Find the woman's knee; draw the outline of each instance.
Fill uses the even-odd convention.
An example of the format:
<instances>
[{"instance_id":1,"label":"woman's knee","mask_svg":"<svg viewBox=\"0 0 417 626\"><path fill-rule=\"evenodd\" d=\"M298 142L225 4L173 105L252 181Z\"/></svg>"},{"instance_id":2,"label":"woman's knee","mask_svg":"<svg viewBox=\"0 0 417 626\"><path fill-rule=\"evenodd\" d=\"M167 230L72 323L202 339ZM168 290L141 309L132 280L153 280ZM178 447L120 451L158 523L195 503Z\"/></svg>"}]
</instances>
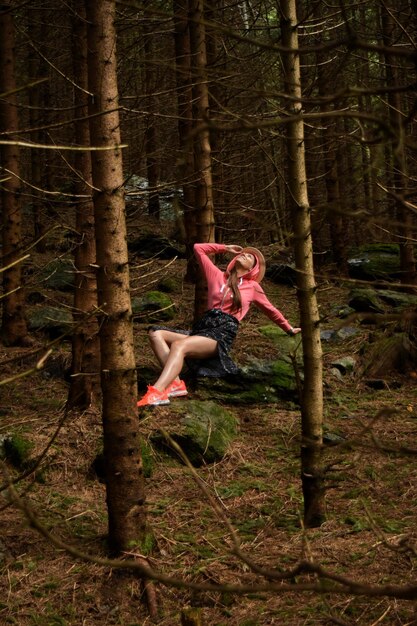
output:
<instances>
[{"instance_id":1,"label":"woman's knee","mask_svg":"<svg viewBox=\"0 0 417 626\"><path fill-rule=\"evenodd\" d=\"M159 341L161 337L161 330L151 328L148 332L148 336L151 343L155 343Z\"/></svg>"},{"instance_id":2,"label":"woman's knee","mask_svg":"<svg viewBox=\"0 0 417 626\"><path fill-rule=\"evenodd\" d=\"M186 353L187 341L186 339L180 339L173 341L170 347L171 352L172 352L176 355L183 355Z\"/></svg>"}]
</instances>

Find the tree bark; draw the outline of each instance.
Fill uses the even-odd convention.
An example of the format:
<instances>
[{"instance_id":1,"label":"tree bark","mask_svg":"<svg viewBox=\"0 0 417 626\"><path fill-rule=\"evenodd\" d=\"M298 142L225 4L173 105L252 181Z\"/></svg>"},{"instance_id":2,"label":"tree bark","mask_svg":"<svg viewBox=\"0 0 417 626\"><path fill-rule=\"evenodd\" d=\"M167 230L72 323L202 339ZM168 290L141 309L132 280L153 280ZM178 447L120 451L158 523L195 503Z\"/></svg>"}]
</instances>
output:
<instances>
[{"instance_id":1,"label":"tree bark","mask_svg":"<svg viewBox=\"0 0 417 626\"><path fill-rule=\"evenodd\" d=\"M123 182L122 153L120 147L120 131L116 66L115 2L111 0L96 2L85 2L88 25L88 67L90 99L89 103L91 143L95 146L114 148L92 153L97 264L98 303L103 313L100 324L101 380L103 396L103 423L107 502L109 518L109 543L112 553L119 553L141 543L145 539L146 527L144 482L136 404L137 396L131 303L129 288L129 274Z\"/></svg>"},{"instance_id":2,"label":"tree bark","mask_svg":"<svg viewBox=\"0 0 417 626\"><path fill-rule=\"evenodd\" d=\"M2 302L3 308L1 333L4 344L12 346L28 344L27 326L24 311L24 292L22 288L22 268L19 258L22 253L22 218L19 146L15 145L0 145L1 176L2 180L1 187L2 219L3 267L6 268L3 273L3 297ZM1 64L0 79L0 91L3 95L0 101L0 129L9 141L18 138L15 134L19 129L18 111L17 106L15 73L14 26L11 2L4 2L0 8L0 60Z\"/></svg>"},{"instance_id":3,"label":"tree bark","mask_svg":"<svg viewBox=\"0 0 417 626\"><path fill-rule=\"evenodd\" d=\"M194 179L195 175L193 149L191 140L192 122L192 92L191 69L190 37L188 17L188 0L173 0L175 54L176 64L176 77L178 112L178 125L179 147L180 152L178 160L183 192L182 204L186 237L187 264L186 281L195 282L197 267L193 255L193 245L197 240Z\"/></svg>"},{"instance_id":4,"label":"tree bark","mask_svg":"<svg viewBox=\"0 0 417 626\"><path fill-rule=\"evenodd\" d=\"M206 72L207 60L205 33L205 28L203 20L203 0L189 0L189 15L191 62L193 86L192 94L193 100L193 124L195 133L194 142L194 158L196 179L195 198L195 206L197 223L196 234L198 242L215 242L214 222L213 191L211 161L211 151L209 130L204 128L198 129L209 116L209 102L208 81ZM206 309L206 284L202 272L198 269L195 293L195 319L199 318Z\"/></svg>"},{"instance_id":5,"label":"tree bark","mask_svg":"<svg viewBox=\"0 0 417 626\"><path fill-rule=\"evenodd\" d=\"M43 186L43 166L46 158L45 151L39 149L30 151L31 169L32 196L32 209L35 241L37 239L36 250L41 253L46 252L46 241L47 223L45 216ZM42 109L44 84L39 84L36 88L29 89L29 100L30 108L29 115L30 127L35 129L30 135L33 142L38 144L46 143L44 131L38 129L41 110L43 122L45 113ZM43 10L35 6L30 9L29 35L33 41L42 41L44 28L41 17ZM38 55L34 54L33 49L29 47L28 56L29 81L34 81L46 75L43 62Z\"/></svg>"},{"instance_id":6,"label":"tree bark","mask_svg":"<svg viewBox=\"0 0 417 626\"><path fill-rule=\"evenodd\" d=\"M154 62L153 39L152 27L146 24L144 30L145 82L146 105L145 132L146 166L148 182L148 214L158 220L160 219L160 208L158 187L159 179L159 171L157 153L157 128L155 114L156 109L154 92L156 86ZM145 10L145 20L151 20L151 14Z\"/></svg>"},{"instance_id":7,"label":"tree bark","mask_svg":"<svg viewBox=\"0 0 417 626\"><path fill-rule=\"evenodd\" d=\"M94 223L94 204L92 198L92 177L91 154L86 151L76 151L74 167L76 177L74 192L76 207L76 229L78 241L74 256L74 263L76 268L74 298L74 315L75 328L72 338L71 382L68 397L68 407L85 410L99 396L100 353L97 318L93 313L97 306L97 284L95 270L96 253ZM87 28L85 18L84 0L73 0L74 13L73 24L73 52L74 78L77 86L74 93L74 103L76 112L75 131L75 145L80 146L90 146L90 137L88 115Z\"/></svg>"},{"instance_id":8,"label":"tree bark","mask_svg":"<svg viewBox=\"0 0 417 626\"><path fill-rule=\"evenodd\" d=\"M322 470L322 430L323 408L322 381L322 354L320 336L319 319L313 263L310 210L307 189L304 147L304 127L302 118L298 117L301 113L300 61L298 51L296 0L280 0L282 19L281 23L283 44L290 52L283 53L283 62L286 90L292 99L288 113L295 118L287 125L288 171L288 182L292 205L292 217L294 233L294 247L297 275L297 294L301 318L304 367L304 382L301 401L302 434L301 449L301 473L304 502L304 522L307 527L319 526L325 520L325 506Z\"/></svg>"},{"instance_id":9,"label":"tree bark","mask_svg":"<svg viewBox=\"0 0 417 626\"><path fill-rule=\"evenodd\" d=\"M408 193L409 179L407 169L407 162L404 142L405 130L403 123L402 104L400 92L390 91L388 95L390 121L393 129L392 136L396 138L396 143L392 147L393 186L395 195L394 208L398 221L402 226L399 240L400 252L401 282L409 286L417 284L417 274L414 255L414 235L412 225L413 219L411 209L406 208L405 203ZM381 5L381 20L383 41L386 46L392 46L397 44L394 34L396 27L391 8ZM390 54L385 53L386 81L388 85L394 86L399 84L398 60ZM411 286L410 291L414 291Z\"/></svg>"}]
</instances>

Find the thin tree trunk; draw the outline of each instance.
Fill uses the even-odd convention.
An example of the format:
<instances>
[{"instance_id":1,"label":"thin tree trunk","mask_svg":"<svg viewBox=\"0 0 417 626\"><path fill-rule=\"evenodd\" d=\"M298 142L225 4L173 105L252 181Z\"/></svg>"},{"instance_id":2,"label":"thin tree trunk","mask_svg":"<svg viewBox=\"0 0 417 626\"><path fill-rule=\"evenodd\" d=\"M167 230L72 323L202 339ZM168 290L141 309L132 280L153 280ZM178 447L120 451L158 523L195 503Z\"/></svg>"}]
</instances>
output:
<instances>
[{"instance_id":1,"label":"thin tree trunk","mask_svg":"<svg viewBox=\"0 0 417 626\"><path fill-rule=\"evenodd\" d=\"M195 203L197 219L197 239L201 242L215 242L214 221L213 192L211 160L211 151L209 130L202 128L196 134L194 141L194 158L196 177ZM209 117L209 98L207 76L206 72L207 60L205 36L205 27L203 21L203 0L189 0L190 47L193 84L193 122L195 130ZM195 318L199 318L206 309L206 285L202 272L198 270L195 293Z\"/></svg>"},{"instance_id":2,"label":"thin tree trunk","mask_svg":"<svg viewBox=\"0 0 417 626\"><path fill-rule=\"evenodd\" d=\"M192 121L192 92L191 69L190 42L188 15L188 0L173 0L173 9L175 30L174 34L175 46L177 95L178 107L178 125L179 147L180 152L178 160L183 192L182 204L186 237L187 264L186 281L195 282L197 267L193 255L193 245L197 240L195 201L195 191L194 180L195 176L193 146L191 141Z\"/></svg>"},{"instance_id":3,"label":"thin tree trunk","mask_svg":"<svg viewBox=\"0 0 417 626\"><path fill-rule=\"evenodd\" d=\"M339 164L342 157L338 148L338 119L324 118L322 122L322 133L324 149L323 154L324 177L327 199L327 211L326 215L329 225L333 261L336 272L341 275L347 275L348 269L344 234L346 227L346 217L343 210L343 199L340 190L340 169ZM340 77L334 77L330 85L327 67L323 53L317 51L316 56L318 91L324 102L320 109L325 113L333 110L334 105L326 102L326 98L329 94L329 90L335 90ZM326 39L325 31L321 31L317 38L317 43L322 44ZM321 10L315 5L316 10Z\"/></svg>"},{"instance_id":4,"label":"thin tree trunk","mask_svg":"<svg viewBox=\"0 0 417 626\"><path fill-rule=\"evenodd\" d=\"M68 397L68 406L84 410L98 397L100 389L99 379L100 361L100 353L97 318L92 313L97 307L97 284L95 272L96 251L94 225L94 204L92 198L92 187L91 154L86 151L76 151L74 168L77 176L74 187L74 192L76 207L76 227L78 242L74 256L74 260L76 271L74 297L74 320L76 324L72 340L71 382ZM75 83L79 87L75 89L74 100L76 113L75 132L75 142L77 146L90 146L88 114L87 30L85 15L84 0L74 0L73 5L74 12L73 25L73 58Z\"/></svg>"},{"instance_id":5,"label":"thin tree trunk","mask_svg":"<svg viewBox=\"0 0 417 626\"><path fill-rule=\"evenodd\" d=\"M152 27L146 24L144 31L145 90L146 98L145 140L146 158L146 166L148 182L148 214L158 220L160 219L160 208L158 187L159 179L159 171L157 155L157 128L155 116L155 95L153 95L156 87L153 45L153 36ZM150 14L145 9L145 19L151 20Z\"/></svg>"},{"instance_id":6,"label":"thin tree trunk","mask_svg":"<svg viewBox=\"0 0 417 626\"><path fill-rule=\"evenodd\" d=\"M4 344L9 345L24 345L28 343L27 326L24 311L24 292L22 288L22 266L18 259L22 253L22 212L21 203L20 160L19 149L17 145L1 145L0 150L0 158L2 218L3 267L6 268L3 273L3 297L2 302L3 308L1 333ZM0 101L0 131L7 133L6 137L9 141L14 139L19 126L16 93L14 45L14 26L11 2L4 2L0 8L0 91L3 95Z\"/></svg>"},{"instance_id":7,"label":"thin tree trunk","mask_svg":"<svg viewBox=\"0 0 417 626\"><path fill-rule=\"evenodd\" d=\"M112 552L119 553L141 543L145 538L146 526L144 481L136 405L137 395L131 302L129 288L129 274L123 182L122 153L120 147L120 130L115 48L116 40L114 21L115 17L115 0L96 2L85 2L88 25L88 61L89 91L93 94L89 101L91 143L95 146L110 147L115 149L92 152L93 182L96 191L94 197L97 258L98 303L103 312L100 325L101 381L103 396L103 422L107 501L109 520L109 543Z\"/></svg>"},{"instance_id":8,"label":"thin tree trunk","mask_svg":"<svg viewBox=\"0 0 417 626\"><path fill-rule=\"evenodd\" d=\"M43 165L45 157L44 151L38 149L31 151L30 155L31 163L31 182L34 188L31 192L32 194L32 210L34 226L34 236L37 241L36 250L41 253L46 252L46 237L44 236L47 230L47 224L44 214L44 200L42 191L43 179ZM31 134L31 140L36 144L46 143L43 131L36 128L39 124L42 99L42 93L44 88L44 84L40 84L35 88L29 89L29 99L30 109L29 114L30 126L35 129ZM33 7L30 12L29 34L32 40L37 41L42 41L42 24L41 15L44 11L38 7ZM45 74L42 61L39 56L35 54L32 48L29 48L28 57L29 79L33 81L40 78Z\"/></svg>"},{"instance_id":9,"label":"thin tree trunk","mask_svg":"<svg viewBox=\"0 0 417 626\"><path fill-rule=\"evenodd\" d=\"M414 256L414 241L412 225L413 217L410 209L404 206L407 197L408 181L407 165L404 141L405 130L402 120L402 105L400 93L392 91L388 93L389 112L393 133L396 139L396 144L392 146L393 183L394 191L396 197L395 206L398 222L402 224L401 232L399 240L400 250L401 282L407 285L417 285L417 274ZM394 36L395 23L390 9L382 4L381 11L381 18L383 41L386 46L391 46L396 44ZM385 57L386 77L388 85L394 86L399 84L398 75L398 59L387 53Z\"/></svg>"},{"instance_id":10,"label":"thin tree trunk","mask_svg":"<svg viewBox=\"0 0 417 626\"><path fill-rule=\"evenodd\" d=\"M296 6L295 0L281 0L282 21L281 21L283 45L293 52L283 54L286 90L293 99L289 113L296 118L288 124L288 134L287 141L289 161L288 180L292 203L292 216L294 232L294 246L297 274L297 293L301 318L304 365L304 382L301 401L302 433L301 452L301 472L304 501L304 522L307 527L319 526L325 520L325 506L322 470L322 430L323 408L322 383L322 355L319 322L319 314L315 292L316 288L314 275L310 212L307 189L304 147L304 129L303 120L297 117L301 112L300 58L297 52L298 46Z\"/></svg>"}]
</instances>

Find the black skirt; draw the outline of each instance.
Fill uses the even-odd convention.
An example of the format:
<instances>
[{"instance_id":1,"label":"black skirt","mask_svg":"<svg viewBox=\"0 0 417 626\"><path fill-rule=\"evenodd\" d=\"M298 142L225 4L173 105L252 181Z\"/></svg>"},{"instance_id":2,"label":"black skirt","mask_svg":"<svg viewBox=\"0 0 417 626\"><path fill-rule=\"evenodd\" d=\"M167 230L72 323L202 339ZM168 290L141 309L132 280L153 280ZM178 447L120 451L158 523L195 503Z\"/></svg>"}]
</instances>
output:
<instances>
[{"instance_id":1,"label":"black skirt","mask_svg":"<svg viewBox=\"0 0 417 626\"><path fill-rule=\"evenodd\" d=\"M239 326L239 322L234 316L224 312L219 309L211 309L205 313L201 319L193 326L191 331L186 331L178 329L174 329L163 326L152 326L150 330L155 330L162 329L189 335L197 335L211 338L217 341L218 347L218 355L207 359L186 359L186 361L191 373L196 376L215 377L223 377L229 375L236 375L239 369L229 355L230 350L237 333Z\"/></svg>"}]
</instances>

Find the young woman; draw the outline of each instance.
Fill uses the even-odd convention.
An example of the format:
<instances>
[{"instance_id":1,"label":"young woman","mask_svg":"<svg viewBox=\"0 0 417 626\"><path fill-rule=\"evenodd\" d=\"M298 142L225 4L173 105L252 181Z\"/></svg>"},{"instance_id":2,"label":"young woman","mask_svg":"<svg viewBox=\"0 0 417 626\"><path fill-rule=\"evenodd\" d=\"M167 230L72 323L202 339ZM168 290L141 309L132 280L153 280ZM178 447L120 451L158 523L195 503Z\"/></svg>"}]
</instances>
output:
<instances>
[{"instance_id":1,"label":"young woman","mask_svg":"<svg viewBox=\"0 0 417 626\"><path fill-rule=\"evenodd\" d=\"M265 272L265 261L261 252L255 248L208 243L194 245L194 251L199 264L203 271L208 284L208 310L191 331L171 330L164 327L152 327L149 333L152 349L162 368L162 372L153 386L148 386L147 392L138 403L138 406L169 404L169 397L184 396L188 393L184 382L179 378L185 359L191 368L201 375L210 376L219 376L239 371L228 354L237 332L239 323L246 315L252 302L259 307L271 320L292 336L300 332L302 328L293 328L281 313L267 298L260 284ZM219 269L207 255L230 252L235 255L225 271Z\"/></svg>"}]
</instances>

